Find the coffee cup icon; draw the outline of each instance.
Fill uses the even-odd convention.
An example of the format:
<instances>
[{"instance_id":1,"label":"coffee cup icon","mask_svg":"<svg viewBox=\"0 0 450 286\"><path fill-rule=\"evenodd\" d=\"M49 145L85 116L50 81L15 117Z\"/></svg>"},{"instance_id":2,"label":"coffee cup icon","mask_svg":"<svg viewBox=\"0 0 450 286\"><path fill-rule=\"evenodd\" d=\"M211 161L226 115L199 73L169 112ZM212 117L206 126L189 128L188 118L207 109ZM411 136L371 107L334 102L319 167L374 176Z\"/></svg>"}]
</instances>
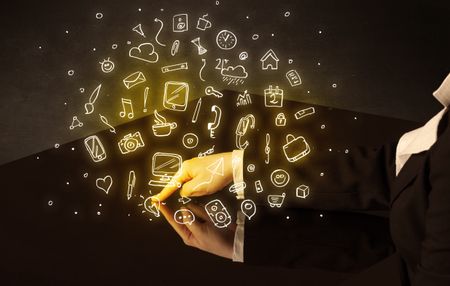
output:
<instances>
[{"instance_id":1,"label":"coffee cup icon","mask_svg":"<svg viewBox=\"0 0 450 286\"><path fill-rule=\"evenodd\" d=\"M212 27L212 23L209 20L205 19L208 15L209 14L206 14L198 19L197 25L197 29L202 30L200 31L205 31L205 30L210 28Z\"/></svg>"},{"instance_id":2,"label":"coffee cup icon","mask_svg":"<svg viewBox=\"0 0 450 286\"><path fill-rule=\"evenodd\" d=\"M171 134L172 130L176 128L177 127L177 123L173 122L168 123L166 119L166 118L161 115L155 110L154 112L155 118L154 122L156 123L152 125L152 130L155 136L158 137L163 137L168 136Z\"/></svg>"}]
</instances>

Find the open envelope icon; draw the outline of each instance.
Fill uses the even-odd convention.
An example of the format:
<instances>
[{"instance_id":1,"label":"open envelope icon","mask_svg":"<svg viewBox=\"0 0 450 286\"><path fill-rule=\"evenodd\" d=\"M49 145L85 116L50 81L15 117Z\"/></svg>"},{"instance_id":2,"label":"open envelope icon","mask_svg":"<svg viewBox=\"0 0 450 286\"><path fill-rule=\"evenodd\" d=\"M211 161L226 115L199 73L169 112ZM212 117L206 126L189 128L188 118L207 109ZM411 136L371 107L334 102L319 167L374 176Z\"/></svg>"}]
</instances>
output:
<instances>
[{"instance_id":1,"label":"open envelope icon","mask_svg":"<svg viewBox=\"0 0 450 286\"><path fill-rule=\"evenodd\" d=\"M146 80L146 79L143 73L139 71L136 72L131 74L124 79L123 78L123 82L127 89L129 89L137 85L145 82Z\"/></svg>"}]
</instances>

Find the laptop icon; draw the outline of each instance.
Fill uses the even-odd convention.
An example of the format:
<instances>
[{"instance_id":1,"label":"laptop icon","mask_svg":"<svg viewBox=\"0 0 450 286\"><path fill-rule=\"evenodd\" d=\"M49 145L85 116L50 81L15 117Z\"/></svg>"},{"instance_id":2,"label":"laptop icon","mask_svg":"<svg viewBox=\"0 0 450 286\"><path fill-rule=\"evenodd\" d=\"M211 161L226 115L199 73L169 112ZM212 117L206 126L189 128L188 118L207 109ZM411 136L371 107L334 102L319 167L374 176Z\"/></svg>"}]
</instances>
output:
<instances>
[{"instance_id":1,"label":"laptop icon","mask_svg":"<svg viewBox=\"0 0 450 286\"><path fill-rule=\"evenodd\" d=\"M188 83L182 82L173 81L169 81L165 83L164 93L164 97L163 106L167 109L175 111L185 111L187 107L188 100L189 94L189 87Z\"/></svg>"},{"instance_id":2,"label":"laptop icon","mask_svg":"<svg viewBox=\"0 0 450 286\"><path fill-rule=\"evenodd\" d=\"M182 158L179 154L158 152L153 155L152 160L152 175L155 179L150 180L148 184L155 187L164 187L170 184L173 184L171 180L176 173L180 170L182 163Z\"/></svg>"}]
</instances>

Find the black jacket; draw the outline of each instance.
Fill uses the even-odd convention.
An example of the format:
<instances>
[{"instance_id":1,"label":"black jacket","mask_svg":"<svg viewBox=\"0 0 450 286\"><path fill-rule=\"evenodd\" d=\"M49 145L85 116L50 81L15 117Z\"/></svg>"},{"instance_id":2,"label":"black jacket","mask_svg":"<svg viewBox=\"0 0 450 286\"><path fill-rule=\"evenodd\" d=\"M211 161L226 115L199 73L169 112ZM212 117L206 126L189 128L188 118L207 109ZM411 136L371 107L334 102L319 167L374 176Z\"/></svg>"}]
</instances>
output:
<instances>
[{"instance_id":1,"label":"black jacket","mask_svg":"<svg viewBox=\"0 0 450 286\"><path fill-rule=\"evenodd\" d=\"M393 130L388 121L373 122L360 120L353 113L316 107L316 113L311 116L298 120L291 117L285 127L276 127L273 123L275 115L257 118L259 130L255 131L256 140L245 150L244 161L244 179L247 185L246 197L254 200L261 207L266 208L281 219L273 224L273 228L261 227L261 223L245 222L244 261L250 263L268 263L292 267L305 266L305 253L299 248L298 241L309 229L287 228L278 225L288 223L284 213L275 208L269 208L267 196L286 194L282 208L290 212L306 208L329 211L383 212L389 217L391 234L401 266L402 281L404 285L450 285L450 131L447 124L449 113L445 114L440 124L438 141L428 151L413 155L396 178L395 173L395 154L397 141L405 130ZM308 155L293 163L287 161L282 148L287 142L286 134L304 137L312 150ZM270 181L272 171L279 168L286 170L290 175L290 181L286 186L278 188ZM296 188L302 184L310 188L310 195L304 199L296 197ZM270 164L265 164L266 133L270 133L271 141ZM390 138L392 142L371 148L379 143L373 137L384 132L389 134L384 138ZM264 191L258 194L254 188L254 183L257 179L261 181ZM299 108L297 103L282 110L292 115ZM250 173L247 167L250 164L255 164L256 170ZM271 245L276 245L269 255L263 249L271 249ZM323 226L324 234L333 236L328 230ZM329 254L321 260L330 263ZM331 263L339 264L343 262L335 259ZM339 270L347 267L335 267ZM320 260L319 253L315 260ZM359 224L354 228L362 228ZM344 248L341 253L347 253Z\"/></svg>"}]
</instances>

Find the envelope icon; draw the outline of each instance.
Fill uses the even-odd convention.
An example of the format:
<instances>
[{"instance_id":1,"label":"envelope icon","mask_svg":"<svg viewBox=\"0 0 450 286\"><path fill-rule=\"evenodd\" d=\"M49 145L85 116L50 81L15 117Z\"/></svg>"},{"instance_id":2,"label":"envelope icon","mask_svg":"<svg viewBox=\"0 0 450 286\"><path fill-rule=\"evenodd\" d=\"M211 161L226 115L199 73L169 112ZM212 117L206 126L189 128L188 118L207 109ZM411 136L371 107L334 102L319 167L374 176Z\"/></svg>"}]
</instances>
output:
<instances>
[{"instance_id":1,"label":"envelope icon","mask_svg":"<svg viewBox=\"0 0 450 286\"><path fill-rule=\"evenodd\" d=\"M127 89L131 89L133 87L146 81L146 79L143 73L139 71L136 72L131 74L124 79L123 78L123 82Z\"/></svg>"}]
</instances>

